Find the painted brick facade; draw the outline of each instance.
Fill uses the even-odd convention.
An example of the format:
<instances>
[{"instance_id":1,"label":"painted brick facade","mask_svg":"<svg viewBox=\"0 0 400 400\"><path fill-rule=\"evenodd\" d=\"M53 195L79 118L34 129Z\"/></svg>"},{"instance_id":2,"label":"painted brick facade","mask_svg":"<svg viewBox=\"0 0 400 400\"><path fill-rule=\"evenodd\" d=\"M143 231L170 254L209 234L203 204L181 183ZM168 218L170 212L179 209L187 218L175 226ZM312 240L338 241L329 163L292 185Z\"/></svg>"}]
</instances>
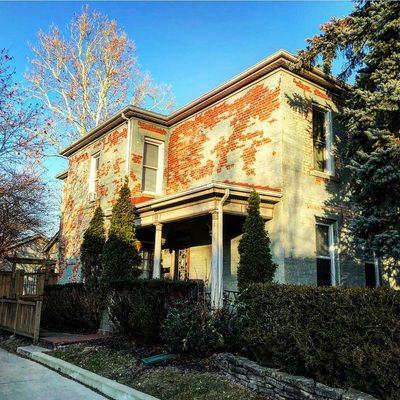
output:
<instances>
[{"instance_id":1,"label":"painted brick facade","mask_svg":"<svg viewBox=\"0 0 400 400\"><path fill-rule=\"evenodd\" d=\"M163 187L160 196L170 195L213 182L281 193L283 198L274 207L274 216L266 225L270 233L272 253L279 266L275 279L282 282L316 284L316 249L315 228L316 218L327 217L337 220L340 227L346 211L341 208L340 200L330 201L340 193L341 181L323 174L315 174L313 167L313 151L311 105L317 103L337 113L335 101L325 89L287 70L276 69L180 121L169 125L132 118L129 126L126 122L80 149L70 156L68 174L63 189L61 246L63 255L60 261L62 282L80 280L79 250L83 234L94 211L94 204L88 201L88 186L90 157L100 150L99 182L97 190L98 202L108 214L117 197L125 175L129 177L133 206L151 199L157 195L142 192L143 151L145 138L151 138L164 143ZM210 245L202 245L192 249L192 262L191 277L209 280ZM224 243L230 257L224 257L224 264L229 272L226 278L228 289L236 289L235 277L238 260L238 237ZM364 285L363 269L341 258L340 265L341 282L345 285ZM338 139L344 136L335 122L334 132ZM165 254L164 267L170 264L170 257ZM339 167L343 162L338 155L335 162Z\"/></svg>"}]
</instances>

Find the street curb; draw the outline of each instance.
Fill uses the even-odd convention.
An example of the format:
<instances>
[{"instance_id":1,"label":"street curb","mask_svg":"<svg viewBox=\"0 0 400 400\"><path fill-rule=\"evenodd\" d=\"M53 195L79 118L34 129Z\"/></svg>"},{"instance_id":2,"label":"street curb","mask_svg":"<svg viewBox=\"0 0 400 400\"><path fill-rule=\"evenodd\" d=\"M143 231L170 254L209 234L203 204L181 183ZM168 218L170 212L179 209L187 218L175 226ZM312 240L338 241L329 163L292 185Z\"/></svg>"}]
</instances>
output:
<instances>
[{"instance_id":1,"label":"street curb","mask_svg":"<svg viewBox=\"0 0 400 400\"><path fill-rule=\"evenodd\" d=\"M117 382L94 373L52 356L44 353L49 350L47 349L36 346L27 346L17 348L17 353L25 356L39 363L49 367L65 375L70 377L79 382L115 400L160 400L154 397L127 386L121 384Z\"/></svg>"}]
</instances>

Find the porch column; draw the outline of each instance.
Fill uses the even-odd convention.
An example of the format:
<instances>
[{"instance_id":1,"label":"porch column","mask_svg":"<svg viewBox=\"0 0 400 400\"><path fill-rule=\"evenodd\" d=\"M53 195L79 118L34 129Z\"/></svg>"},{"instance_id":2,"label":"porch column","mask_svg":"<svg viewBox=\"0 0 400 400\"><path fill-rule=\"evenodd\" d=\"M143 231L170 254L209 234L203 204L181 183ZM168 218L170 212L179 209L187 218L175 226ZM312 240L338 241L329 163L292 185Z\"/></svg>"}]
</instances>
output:
<instances>
[{"instance_id":1,"label":"porch column","mask_svg":"<svg viewBox=\"0 0 400 400\"><path fill-rule=\"evenodd\" d=\"M222 221L220 221L219 214L217 210L212 213L212 250L211 273L211 307L214 309L219 309L223 307L223 283L222 278L223 274L222 255L222 240L221 227Z\"/></svg>"},{"instance_id":2,"label":"porch column","mask_svg":"<svg viewBox=\"0 0 400 400\"><path fill-rule=\"evenodd\" d=\"M154 253L153 274L153 279L160 279L161 277L161 256L162 234L162 224L158 223L156 224L155 225L155 238Z\"/></svg>"}]
</instances>

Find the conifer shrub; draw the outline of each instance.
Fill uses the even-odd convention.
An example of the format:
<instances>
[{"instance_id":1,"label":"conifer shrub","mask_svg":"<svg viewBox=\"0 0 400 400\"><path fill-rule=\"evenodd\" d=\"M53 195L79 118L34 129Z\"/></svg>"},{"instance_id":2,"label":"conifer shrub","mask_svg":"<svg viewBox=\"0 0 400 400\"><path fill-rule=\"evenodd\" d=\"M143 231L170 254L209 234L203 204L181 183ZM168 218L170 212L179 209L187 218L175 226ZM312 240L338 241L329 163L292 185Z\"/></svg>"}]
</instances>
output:
<instances>
[{"instance_id":1,"label":"conifer shrub","mask_svg":"<svg viewBox=\"0 0 400 400\"><path fill-rule=\"evenodd\" d=\"M122 334L129 337L145 343L161 343L161 329L169 309L178 301L194 301L202 296L204 291L204 283L201 281L178 281L146 279L134 279L130 281L124 280L114 281L110 287L109 298L109 314L111 319Z\"/></svg>"},{"instance_id":2,"label":"conifer shrub","mask_svg":"<svg viewBox=\"0 0 400 400\"><path fill-rule=\"evenodd\" d=\"M81 263L83 276L86 288L90 290L97 290L99 286L99 280L102 270L102 258L105 241L104 216L103 212L100 206L98 206L91 220L88 228L85 232L81 246Z\"/></svg>"},{"instance_id":3,"label":"conifer shrub","mask_svg":"<svg viewBox=\"0 0 400 400\"><path fill-rule=\"evenodd\" d=\"M253 190L250 194L248 202L248 215L243 226L243 235L239 243L238 252L239 250L240 259L237 273L238 287L240 291L244 290L248 284L255 283L271 282L277 266L272 260L270 248L270 240L267 232L265 229L265 223L260 213L260 198L257 192Z\"/></svg>"},{"instance_id":4,"label":"conifer shrub","mask_svg":"<svg viewBox=\"0 0 400 400\"><path fill-rule=\"evenodd\" d=\"M101 311L101 303L95 291L87 289L83 283L69 283L67 284L61 284L46 286L44 292L41 317L41 328L52 331L72 333L96 333L99 327Z\"/></svg>"},{"instance_id":5,"label":"conifer shrub","mask_svg":"<svg viewBox=\"0 0 400 400\"><path fill-rule=\"evenodd\" d=\"M247 350L247 355L268 367L277 367L291 374L308 376L328 385L336 387L352 387L386 400L400 399L400 292L384 288L370 289L361 288L347 289L269 284L252 284L241 294L242 305L238 310L247 321L244 326L242 340Z\"/></svg>"},{"instance_id":6,"label":"conifer shrub","mask_svg":"<svg viewBox=\"0 0 400 400\"><path fill-rule=\"evenodd\" d=\"M125 183L121 189L119 197L112 210L110 227L107 240L104 247L103 260L103 265L101 279L102 288L108 288L112 282L116 280L131 280L141 274L139 267L141 263L141 258L136 245L135 222L135 218L131 202L131 193L126 178Z\"/></svg>"}]
</instances>

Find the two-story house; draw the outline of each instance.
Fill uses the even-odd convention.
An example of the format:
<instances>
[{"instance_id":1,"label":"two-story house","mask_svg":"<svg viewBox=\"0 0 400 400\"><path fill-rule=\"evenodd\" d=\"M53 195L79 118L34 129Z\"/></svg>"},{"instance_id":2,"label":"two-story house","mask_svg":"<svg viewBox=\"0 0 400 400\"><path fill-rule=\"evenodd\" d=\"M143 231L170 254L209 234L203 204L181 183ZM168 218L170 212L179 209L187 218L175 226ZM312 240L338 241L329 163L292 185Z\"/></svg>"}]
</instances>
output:
<instances>
[{"instance_id":1,"label":"two-story house","mask_svg":"<svg viewBox=\"0 0 400 400\"><path fill-rule=\"evenodd\" d=\"M379 284L379 266L370 260L357 260L341 250L346 212L341 203L341 189L343 185L341 150L346 137L335 119L343 90L335 79L316 69L294 73L289 66L296 62L296 57L281 50L184 107L167 116L128 106L62 151L69 159L68 171L58 176L63 181L62 221L60 235L61 257L61 282L80 280L80 246L83 234L92 216L96 204L100 204L108 217L126 176L128 176L136 218L137 235L142 249L144 276L163 277L172 279L201 278L212 288L213 301L220 302L222 290L236 290L236 274L239 257L237 248L246 214L247 198L253 187L261 196L261 209L271 240L271 249L277 265L276 281L301 284L359 286Z\"/></svg>"}]
</instances>

